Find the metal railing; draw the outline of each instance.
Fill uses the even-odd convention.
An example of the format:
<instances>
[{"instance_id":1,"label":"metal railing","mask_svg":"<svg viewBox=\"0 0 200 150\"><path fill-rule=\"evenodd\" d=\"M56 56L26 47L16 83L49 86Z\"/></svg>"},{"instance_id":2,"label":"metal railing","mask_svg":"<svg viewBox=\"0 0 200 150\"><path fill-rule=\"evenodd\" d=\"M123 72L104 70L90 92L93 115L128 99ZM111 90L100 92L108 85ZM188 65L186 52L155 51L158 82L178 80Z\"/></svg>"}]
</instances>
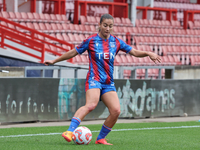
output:
<instances>
[{"instance_id":1,"label":"metal railing","mask_svg":"<svg viewBox=\"0 0 200 150\"><path fill-rule=\"evenodd\" d=\"M119 79L123 79L123 76L124 70L131 70L131 77L129 78L136 79L137 77L137 69L145 69L145 79L148 79L148 69L158 69L159 71L158 75L158 79L162 79L162 69L169 70L170 70L170 79L174 79L174 76L175 66L135 66L129 67L125 66L121 67L123 66L119 67L118 77ZM39 70L41 71L41 75L40 77L44 78L45 76L45 70L58 70L58 72L57 77L60 78L61 76L61 71L64 70L68 70L73 69L74 71L74 78L77 78L78 76L78 70L82 69L87 70L89 69L88 66L83 66L79 67L73 66L26 66L24 72L24 77L27 77L27 71L30 70Z\"/></svg>"},{"instance_id":2,"label":"metal railing","mask_svg":"<svg viewBox=\"0 0 200 150\"><path fill-rule=\"evenodd\" d=\"M40 70L41 72L41 77L44 78L45 78L45 70L58 70L58 74L57 77L60 78L61 76L61 71L64 70L74 69L74 78L77 78L78 76L78 70L81 69L88 70L88 67L83 67L85 66L80 67L70 66L26 66L24 72L24 77L27 77L27 71L30 70Z\"/></svg>"},{"instance_id":3,"label":"metal railing","mask_svg":"<svg viewBox=\"0 0 200 150\"><path fill-rule=\"evenodd\" d=\"M170 79L174 79L174 76L175 66L136 66L128 67L122 66L124 67L119 67L119 79L123 79L123 76L124 70L131 70L131 77L129 78L136 79L137 77L137 69L145 69L145 79L149 78L148 77L148 69L159 69L158 79L162 79L162 74L161 70L163 69L167 69L171 71Z\"/></svg>"}]
</instances>

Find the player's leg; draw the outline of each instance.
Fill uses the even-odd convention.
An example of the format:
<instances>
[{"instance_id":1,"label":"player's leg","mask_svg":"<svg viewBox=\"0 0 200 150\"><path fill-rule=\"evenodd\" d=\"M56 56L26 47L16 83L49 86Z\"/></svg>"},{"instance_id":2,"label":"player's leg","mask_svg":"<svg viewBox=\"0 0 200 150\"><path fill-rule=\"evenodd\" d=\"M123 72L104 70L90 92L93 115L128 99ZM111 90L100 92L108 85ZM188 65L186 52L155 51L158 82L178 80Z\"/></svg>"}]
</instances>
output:
<instances>
[{"instance_id":1,"label":"player's leg","mask_svg":"<svg viewBox=\"0 0 200 150\"><path fill-rule=\"evenodd\" d=\"M65 141L66 139L69 143L72 139L72 135L73 131L77 128L86 115L96 108L97 104L98 104L100 95L100 89L96 88L92 89L90 89L86 91L86 104L78 109L75 114L71 121L71 122L70 126L68 130L61 135L65 138Z\"/></svg>"},{"instance_id":2,"label":"player's leg","mask_svg":"<svg viewBox=\"0 0 200 150\"><path fill-rule=\"evenodd\" d=\"M110 114L105 121L99 134L96 141L96 144L98 144L113 145L111 144L106 142L105 138L107 135L112 129L112 128L115 124L117 120L119 115L120 115L120 103L116 92L114 91L109 91L111 92L107 92L101 96L101 100L102 100L109 110Z\"/></svg>"},{"instance_id":3,"label":"player's leg","mask_svg":"<svg viewBox=\"0 0 200 150\"><path fill-rule=\"evenodd\" d=\"M75 114L74 117L76 117L80 119L82 121L86 115L90 112L95 109L99 101L100 93L100 89L96 88L92 89L90 89L86 91L86 104L78 109Z\"/></svg>"}]
</instances>

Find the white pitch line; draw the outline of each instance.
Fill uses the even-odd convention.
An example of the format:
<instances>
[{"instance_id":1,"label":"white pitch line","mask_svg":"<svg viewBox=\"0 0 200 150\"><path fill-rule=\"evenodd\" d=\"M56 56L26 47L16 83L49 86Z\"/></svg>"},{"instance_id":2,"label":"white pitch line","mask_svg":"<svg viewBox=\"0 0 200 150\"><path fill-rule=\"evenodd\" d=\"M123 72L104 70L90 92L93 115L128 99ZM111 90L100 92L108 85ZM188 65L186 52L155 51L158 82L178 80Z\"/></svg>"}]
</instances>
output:
<instances>
[{"instance_id":1,"label":"white pitch line","mask_svg":"<svg viewBox=\"0 0 200 150\"><path fill-rule=\"evenodd\" d=\"M176 127L157 127L147 128L143 128L127 129L113 129L112 131L118 132L119 131L130 131L145 130L153 130L168 129L176 129L191 128L200 128L200 126L178 126ZM43 136L50 135L54 135L63 134L61 133L41 133L39 134L31 134L17 135L1 136L0 137L1 138L6 138L15 137L19 137L34 136ZM98 130L94 131L92 131L93 133L97 132L101 132Z\"/></svg>"}]
</instances>

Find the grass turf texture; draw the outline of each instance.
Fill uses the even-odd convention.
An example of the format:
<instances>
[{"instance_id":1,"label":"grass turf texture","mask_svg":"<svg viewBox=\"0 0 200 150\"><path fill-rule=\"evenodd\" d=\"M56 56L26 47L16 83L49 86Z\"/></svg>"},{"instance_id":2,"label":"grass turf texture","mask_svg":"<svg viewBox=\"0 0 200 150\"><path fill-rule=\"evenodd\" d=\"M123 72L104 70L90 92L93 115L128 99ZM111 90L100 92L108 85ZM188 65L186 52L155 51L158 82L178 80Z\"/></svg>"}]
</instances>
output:
<instances>
[{"instance_id":1,"label":"grass turf texture","mask_svg":"<svg viewBox=\"0 0 200 150\"><path fill-rule=\"evenodd\" d=\"M168 150L195 150L200 149L200 144L199 140L200 134L200 127L195 128L162 129L146 130L142 130L114 131L110 133L107 137L110 143L114 144L113 146L101 145L95 145L95 140L99 132L92 132L93 137L91 143L88 145L76 145L72 142L69 143L65 141L61 134L23 137L6 137L0 138L0 149L5 150L20 150L24 149L29 150L64 150L68 149L79 150L89 150L87 149L98 150L106 149L113 150L149 150L161 150L159 149ZM58 126L56 127L39 127L17 128L8 128L0 129L0 136L19 135L31 134L50 133L61 133L69 127ZM162 123L157 122L153 123L138 123L120 124L116 124L113 129L127 129L163 127L169 127L192 126L200 126L200 122L184 122L166 123ZM101 129L101 125L86 125L92 131L96 131Z\"/></svg>"}]
</instances>

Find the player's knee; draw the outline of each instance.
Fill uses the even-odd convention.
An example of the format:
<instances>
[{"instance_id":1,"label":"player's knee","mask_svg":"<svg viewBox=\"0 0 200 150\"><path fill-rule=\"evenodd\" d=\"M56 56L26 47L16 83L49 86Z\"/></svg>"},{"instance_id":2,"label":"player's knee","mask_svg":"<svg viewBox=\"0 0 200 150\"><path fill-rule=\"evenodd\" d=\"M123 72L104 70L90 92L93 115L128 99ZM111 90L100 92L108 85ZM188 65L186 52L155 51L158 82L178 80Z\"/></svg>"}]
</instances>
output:
<instances>
[{"instance_id":1,"label":"player's knee","mask_svg":"<svg viewBox=\"0 0 200 150\"><path fill-rule=\"evenodd\" d=\"M115 117L118 117L120 114L121 113L120 108L116 108L111 111L111 115Z\"/></svg>"},{"instance_id":2,"label":"player's knee","mask_svg":"<svg viewBox=\"0 0 200 150\"><path fill-rule=\"evenodd\" d=\"M96 107L98 105L96 103L93 103L89 104L86 106L89 112L93 111Z\"/></svg>"}]
</instances>

